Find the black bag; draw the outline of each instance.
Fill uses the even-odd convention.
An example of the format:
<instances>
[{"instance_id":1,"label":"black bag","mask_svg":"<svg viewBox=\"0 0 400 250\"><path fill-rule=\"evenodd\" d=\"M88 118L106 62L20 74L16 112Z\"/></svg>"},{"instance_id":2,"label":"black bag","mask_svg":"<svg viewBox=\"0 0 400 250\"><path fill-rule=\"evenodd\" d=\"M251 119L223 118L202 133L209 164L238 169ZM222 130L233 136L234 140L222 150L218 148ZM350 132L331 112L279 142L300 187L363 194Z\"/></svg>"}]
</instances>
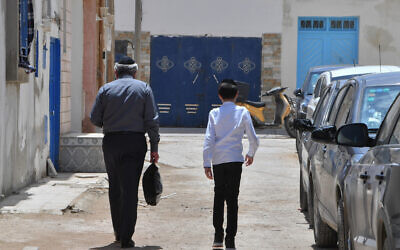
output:
<instances>
[{"instance_id":1,"label":"black bag","mask_svg":"<svg viewBox=\"0 0 400 250\"><path fill-rule=\"evenodd\" d=\"M142 181L144 196L147 204L152 206L156 206L160 200L163 189L161 178L158 168L153 162L147 169L144 174L143 177Z\"/></svg>"}]
</instances>

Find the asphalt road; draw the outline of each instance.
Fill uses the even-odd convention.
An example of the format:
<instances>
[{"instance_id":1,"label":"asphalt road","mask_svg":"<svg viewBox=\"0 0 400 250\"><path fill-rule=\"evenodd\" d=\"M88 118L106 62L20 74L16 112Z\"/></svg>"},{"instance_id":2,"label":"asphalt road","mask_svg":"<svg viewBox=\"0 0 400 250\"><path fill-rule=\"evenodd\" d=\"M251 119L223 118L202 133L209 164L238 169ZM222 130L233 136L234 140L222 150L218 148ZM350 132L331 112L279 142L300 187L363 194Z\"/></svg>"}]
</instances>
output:
<instances>
[{"instance_id":1,"label":"asphalt road","mask_svg":"<svg viewBox=\"0 0 400 250\"><path fill-rule=\"evenodd\" d=\"M213 237L212 216L213 182L206 179L202 167L202 153L203 135L195 132L181 134L170 132L162 134L160 148L160 164L164 187L164 197L156 207L145 206L141 190L137 225L134 237L139 249L211 249ZM283 135L270 135L260 133L260 146L253 165L243 170L239 199L239 211L238 232L236 242L238 249L315 249L312 230L309 229L304 215L299 211L298 192L299 170L298 161L295 151L295 141ZM75 211L67 211L64 215L36 214L16 214L0 215L0 249L22 249L27 246L36 249L118 249L118 245L114 244L106 189L98 188L83 193L75 202Z\"/></svg>"}]
</instances>

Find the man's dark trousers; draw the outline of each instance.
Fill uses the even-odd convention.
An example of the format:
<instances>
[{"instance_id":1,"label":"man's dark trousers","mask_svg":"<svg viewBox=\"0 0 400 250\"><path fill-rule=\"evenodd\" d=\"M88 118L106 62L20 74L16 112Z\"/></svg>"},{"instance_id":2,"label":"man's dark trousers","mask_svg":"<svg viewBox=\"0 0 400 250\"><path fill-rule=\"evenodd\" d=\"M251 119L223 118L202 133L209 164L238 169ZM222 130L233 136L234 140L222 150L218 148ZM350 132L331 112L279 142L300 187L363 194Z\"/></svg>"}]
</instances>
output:
<instances>
[{"instance_id":1,"label":"man's dark trousers","mask_svg":"<svg viewBox=\"0 0 400 250\"><path fill-rule=\"evenodd\" d=\"M227 218L226 239L234 239L236 235L237 231L238 205L238 199L240 184L242 169L242 162L232 162L215 165L213 166L214 180L215 184L214 191L213 223L215 230L215 240L222 243L224 232L223 233L224 210L224 203L227 202Z\"/></svg>"},{"instance_id":2,"label":"man's dark trousers","mask_svg":"<svg viewBox=\"0 0 400 250\"><path fill-rule=\"evenodd\" d=\"M144 133L122 132L116 132L114 133L106 133L103 139L103 150L105 163L109 181L109 199L113 226L116 237L120 239L123 244L131 240L135 228L137 216L138 186L144 162L144 159L147 149L146 139Z\"/></svg>"}]
</instances>

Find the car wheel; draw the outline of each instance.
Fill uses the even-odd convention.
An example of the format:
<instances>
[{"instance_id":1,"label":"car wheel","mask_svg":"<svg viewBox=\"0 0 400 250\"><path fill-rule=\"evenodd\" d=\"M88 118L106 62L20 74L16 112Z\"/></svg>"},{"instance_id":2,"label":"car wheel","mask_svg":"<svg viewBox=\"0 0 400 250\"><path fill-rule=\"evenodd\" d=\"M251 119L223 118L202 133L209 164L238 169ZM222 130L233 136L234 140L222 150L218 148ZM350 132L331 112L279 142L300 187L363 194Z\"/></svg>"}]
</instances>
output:
<instances>
[{"instance_id":1,"label":"car wheel","mask_svg":"<svg viewBox=\"0 0 400 250\"><path fill-rule=\"evenodd\" d=\"M344 203L342 199L340 199L338 203L337 209L338 217L338 230L337 234L338 240L338 248L342 250L351 250L351 239L346 214L344 208Z\"/></svg>"},{"instance_id":2,"label":"car wheel","mask_svg":"<svg viewBox=\"0 0 400 250\"><path fill-rule=\"evenodd\" d=\"M300 208L302 212L307 211L308 202L307 199L307 194L305 190L304 189L303 182L303 178L301 168L300 169L300 183L299 187L300 191Z\"/></svg>"},{"instance_id":3,"label":"car wheel","mask_svg":"<svg viewBox=\"0 0 400 250\"><path fill-rule=\"evenodd\" d=\"M309 183L307 195L307 204L308 210L307 208L308 214L308 219L310 227L311 228L315 227L314 226L314 214L313 191L313 184L311 178L309 179Z\"/></svg>"},{"instance_id":4,"label":"car wheel","mask_svg":"<svg viewBox=\"0 0 400 250\"><path fill-rule=\"evenodd\" d=\"M319 213L318 208L316 193L314 191L313 194L313 203L314 203L313 207L314 213L313 211L314 217L314 236L315 242L318 247L333 247L337 246L337 233L324 222L322 220Z\"/></svg>"}]
</instances>

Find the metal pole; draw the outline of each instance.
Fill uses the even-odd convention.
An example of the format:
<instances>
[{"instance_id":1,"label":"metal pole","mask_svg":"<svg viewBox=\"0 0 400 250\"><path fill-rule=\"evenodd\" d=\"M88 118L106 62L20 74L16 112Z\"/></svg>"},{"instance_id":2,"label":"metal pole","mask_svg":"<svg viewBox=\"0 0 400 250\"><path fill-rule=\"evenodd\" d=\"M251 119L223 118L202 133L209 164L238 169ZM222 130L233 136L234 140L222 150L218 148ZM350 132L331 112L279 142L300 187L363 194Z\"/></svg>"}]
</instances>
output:
<instances>
[{"instance_id":1,"label":"metal pole","mask_svg":"<svg viewBox=\"0 0 400 250\"><path fill-rule=\"evenodd\" d=\"M140 0L135 0L135 27L134 44L135 48L134 55L134 59L139 66L139 69L137 73L136 78L140 79L140 66L141 68L140 62L141 40L141 32L142 12L142 1Z\"/></svg>"}]
</instances>

